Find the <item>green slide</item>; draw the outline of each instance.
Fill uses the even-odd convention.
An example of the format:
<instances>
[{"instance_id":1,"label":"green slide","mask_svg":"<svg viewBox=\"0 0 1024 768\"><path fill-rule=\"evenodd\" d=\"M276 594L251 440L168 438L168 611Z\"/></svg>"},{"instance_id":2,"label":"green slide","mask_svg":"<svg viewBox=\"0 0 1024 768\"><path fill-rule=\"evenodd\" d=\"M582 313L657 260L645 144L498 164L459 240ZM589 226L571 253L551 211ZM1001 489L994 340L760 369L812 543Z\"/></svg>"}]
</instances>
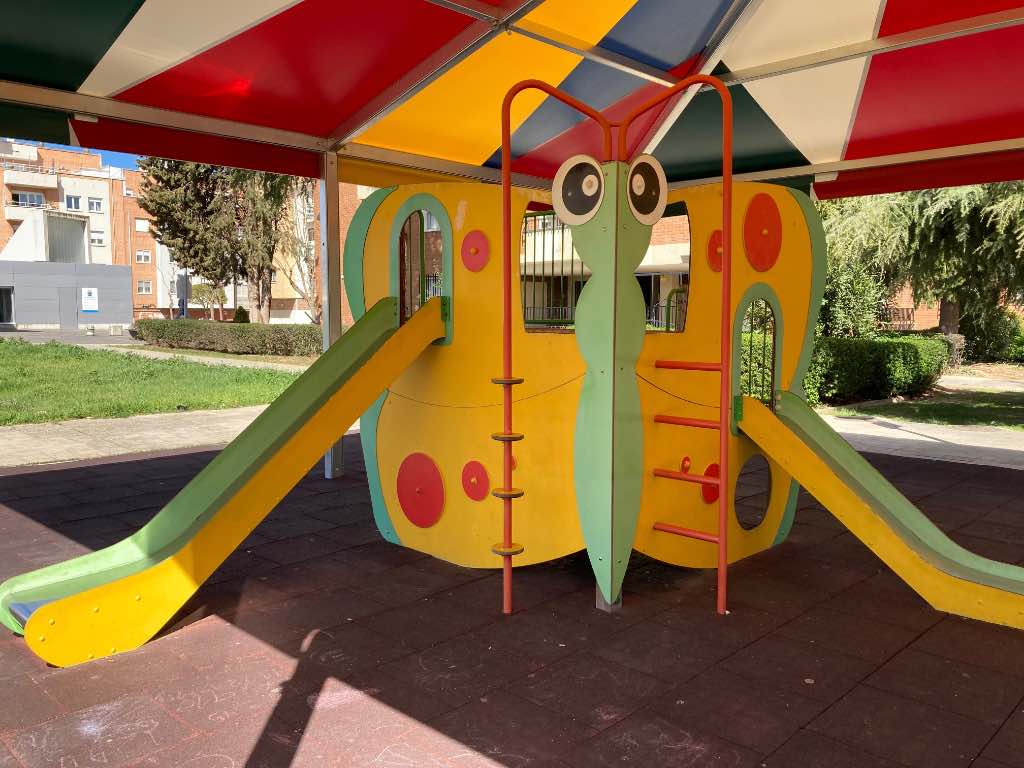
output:
<instances>
[{"instance_id":1,"label":"green slide","mask_svg":"<svg viewBox=\"0 0 1024 768\"><path fill-rule=\"evenodd\" d=\"M860 496L891 529L909 543L920 556L937 568L954 577L1024 595L1024 569L988 559L968 551L953 541L882 475L800 398L790 393L784 393L775 415L803 442L823 458L835 474Z\"/></svg>"},{"instance_id":2,"label":"green slide","mask_svg":"<svg viewBox=\"0 0 1024 768\"><path fill-rule=\"evenodd\" d=\"M261 467L269 462L297 429L315 415L329 398L340 390L379 348L399 330L397 299L387 297L375 305L261 414L150 521L135 534L108 548L15 577L0 585L0 622L19 635L32 613L40 606L145 570L173 555L187 543ZM341 434L349 425L338 425Z\"/></svg>"}]
</instances>

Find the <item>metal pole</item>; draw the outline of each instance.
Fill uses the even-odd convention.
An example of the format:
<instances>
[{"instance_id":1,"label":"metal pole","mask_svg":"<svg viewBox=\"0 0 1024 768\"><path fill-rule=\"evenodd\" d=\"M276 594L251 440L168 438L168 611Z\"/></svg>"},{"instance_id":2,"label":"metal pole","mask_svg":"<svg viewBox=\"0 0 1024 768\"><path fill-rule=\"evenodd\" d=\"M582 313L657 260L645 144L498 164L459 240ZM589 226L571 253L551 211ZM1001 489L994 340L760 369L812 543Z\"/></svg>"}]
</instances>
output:
<instances>
[{"instance_id":1,"label":"metal pole","mask_svg":"<svg viewBox=\"0 0 1024 768\"><path fill-rule=\"evenodd\" d=\"M340 200L338 158L334 152L325 152L321 157L320 198L320 263L321 275L323 351L340 339L342 330L341 319L342 265L341 261ZM342 441L340 439L324 456L324 475L327 480L340 477L343 471Z\"/></svg>"}]
</instances>

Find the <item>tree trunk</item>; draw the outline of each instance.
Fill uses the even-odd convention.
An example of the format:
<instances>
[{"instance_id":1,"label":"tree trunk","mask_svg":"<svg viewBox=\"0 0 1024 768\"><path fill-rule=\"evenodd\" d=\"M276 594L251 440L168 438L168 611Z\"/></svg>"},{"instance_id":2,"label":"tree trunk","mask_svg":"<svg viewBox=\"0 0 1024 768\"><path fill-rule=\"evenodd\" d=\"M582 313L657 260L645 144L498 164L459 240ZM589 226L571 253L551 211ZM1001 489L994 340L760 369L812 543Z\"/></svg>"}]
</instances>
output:
<instances>
[{"instance_id":1,"label":"tree trunk","mask_svg":"<svg viewBox=\"0 0 1024 768\"><path fill-rule=\"evenodd\" d=\"M941 299L939 309L939 328L941 333L946 334L959 334L960 306L958 302L947 299Z\"/></svg>"},{"instance_id":2,"label":"tree trunk","mask_svg":"<svg viewBox=\"0 0 1024 768\"><path fill-rule=\"evenodd\" d=\"M271 305L272 293L271 280L269 274L261 278L261 288L259 292L259 309L260 321L265 324L269 324L271 317Z\"/></svg>"}]
</instances>

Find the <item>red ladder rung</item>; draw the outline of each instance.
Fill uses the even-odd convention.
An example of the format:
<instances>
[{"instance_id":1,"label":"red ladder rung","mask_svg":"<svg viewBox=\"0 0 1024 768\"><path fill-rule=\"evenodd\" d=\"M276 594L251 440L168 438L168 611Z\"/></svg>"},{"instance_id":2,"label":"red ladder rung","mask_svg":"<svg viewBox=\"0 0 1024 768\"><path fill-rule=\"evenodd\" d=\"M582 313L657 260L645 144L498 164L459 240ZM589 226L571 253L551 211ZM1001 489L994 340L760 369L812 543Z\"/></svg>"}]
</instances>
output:
<instances>
[{"instance_id":1,"label":"red ladder rung","mask_svg":"<svg viewBox=\"0 0 1024 768\"><path fill-rule=\"evenodd\" d=\"M719 543L719 536L703 532L666 523L656 522L653 526L654 531L655 530L664 532L717 544Z\"/></svg>"},{"instance_id":2,"label":"red ladder rung","mask_svg":"<svg viewBox=\"0 0 1024 768\"><path fill-rule=\"evenodd\" d=\"M654 415L654 422L682 426L686 426L707 429L720 429L721 425L719 421L705 419L673 416L661 414Z\"/></svg>"},{"instance_id":3,"label":"red ladder rung","mask_svg":"<svg viewBox=\"0 0 1024 768\"><path fill-rule=\"evenodd\" d=\"M653 470L654 476L664 478L713 486L721 486L721 478L701 474L699 475L680 471L657 468Z\"/></svg>"},{"instance_id":4,"label":"red ladder rung","mask_svg":"<svg viewBox=\"0 0 1024 768\"><path fill-rule=\"evenodd\" d=\"M688 361L668 360L655 360L655 367L661 369L687 370L704 371L715 371L719 372L723 369L721 363L713 362Z\"/></svg>"}]
</instances>

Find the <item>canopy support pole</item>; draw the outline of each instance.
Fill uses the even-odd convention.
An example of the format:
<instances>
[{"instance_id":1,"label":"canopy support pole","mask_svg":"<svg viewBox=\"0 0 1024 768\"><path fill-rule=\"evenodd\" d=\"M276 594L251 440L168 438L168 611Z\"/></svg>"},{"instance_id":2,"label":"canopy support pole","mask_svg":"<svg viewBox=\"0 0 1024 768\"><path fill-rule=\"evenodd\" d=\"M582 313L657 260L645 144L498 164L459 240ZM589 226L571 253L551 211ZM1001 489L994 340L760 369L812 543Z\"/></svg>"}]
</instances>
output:
<instances>
[{"instance_id":1,"label":"canopy support pole","mask_svg":"<svg viewBox=\"0 0 1024 768\"><path fill-rule=\"evenodd\" d=\"M323 346L324 351L341 338L342 284L341 237L340 226L340 198L338 156L333 152L326 152L321 154L321 165L319 209L321 290ZM324 456L324 477L329 480L343 475L342 439L337 442Z\"/></svg>"}]
</instances>

